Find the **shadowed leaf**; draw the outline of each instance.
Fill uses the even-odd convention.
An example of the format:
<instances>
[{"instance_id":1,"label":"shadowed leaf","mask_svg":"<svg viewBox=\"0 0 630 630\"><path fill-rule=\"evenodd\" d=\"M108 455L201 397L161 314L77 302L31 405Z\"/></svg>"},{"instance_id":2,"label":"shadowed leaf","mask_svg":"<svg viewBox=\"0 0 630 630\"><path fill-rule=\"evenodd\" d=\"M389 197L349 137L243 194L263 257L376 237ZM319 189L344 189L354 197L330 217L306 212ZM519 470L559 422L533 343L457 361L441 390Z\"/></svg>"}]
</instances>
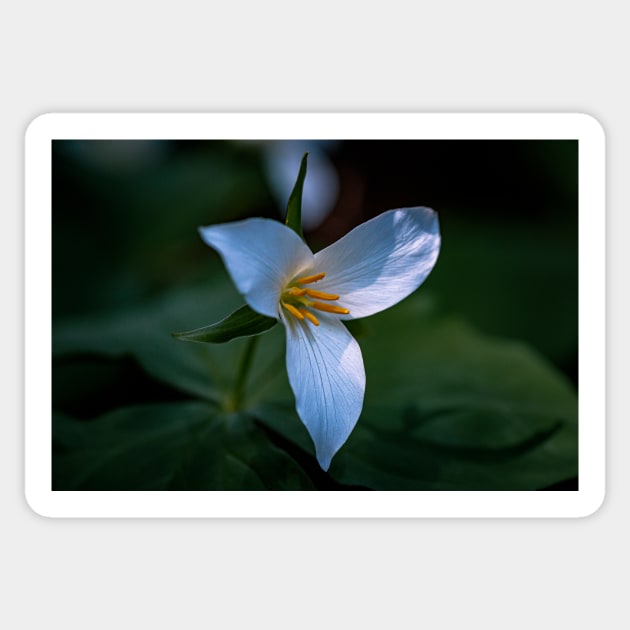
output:
<instances>
[{"instance_id":1,"label":"shadowed leaf","mask_svg":"<svg viewBox=\"0 0 630 630\"><path fill-rule=\"evenodd\" d=\"M267 331L277 324L277 320L257 313L248 306L244 305L222 320L210 325L186 332L172 333L175 338L184 341L207 343L224 343L239 337L257 335Z\"/></svg>"},{"instance_id":2,"label":"shadowed leaf","mask_svg":"<svg viewBox=\"0 0 630 630\"><path fill-rule=\"evenodd\" d=\"M301 210L302 208L302 199L303 187L307 169L307 159L308 153L305 153L302 159L297 179L288 201L286 219L285 224L292 229L303 239Z\"/></svg>"}]
</instances>

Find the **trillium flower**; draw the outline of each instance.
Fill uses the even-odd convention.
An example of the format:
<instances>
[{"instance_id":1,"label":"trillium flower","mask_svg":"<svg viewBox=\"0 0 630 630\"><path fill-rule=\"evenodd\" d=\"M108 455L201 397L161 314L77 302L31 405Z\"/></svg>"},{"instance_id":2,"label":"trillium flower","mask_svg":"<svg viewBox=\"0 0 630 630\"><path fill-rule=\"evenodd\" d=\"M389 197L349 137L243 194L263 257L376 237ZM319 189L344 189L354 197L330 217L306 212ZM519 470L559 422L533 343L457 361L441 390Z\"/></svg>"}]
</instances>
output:
<instances>
[{"instance_id":1,"label":"trillium flower","mask_svg":"<svg viewBox=\"0 0 630 630\"><path fill-rule=\"evenodd\" d=\"M280 222L259 218L199 228L202 239L219 253L233 281L249 306L256 312L279 320L286 329L286 362L290 385L295 396L297 412L314 442L317 459L322 469L327 470L334 455L345 442L356 424L362 410L366 379L360 347L342 321L369 316L395 305L419 287L429 274L437 259L441 241L437 214L429 208L417 207L387 211L357 227L333 244L314 254L295 231Z\"/></svg>"}]
</instances>

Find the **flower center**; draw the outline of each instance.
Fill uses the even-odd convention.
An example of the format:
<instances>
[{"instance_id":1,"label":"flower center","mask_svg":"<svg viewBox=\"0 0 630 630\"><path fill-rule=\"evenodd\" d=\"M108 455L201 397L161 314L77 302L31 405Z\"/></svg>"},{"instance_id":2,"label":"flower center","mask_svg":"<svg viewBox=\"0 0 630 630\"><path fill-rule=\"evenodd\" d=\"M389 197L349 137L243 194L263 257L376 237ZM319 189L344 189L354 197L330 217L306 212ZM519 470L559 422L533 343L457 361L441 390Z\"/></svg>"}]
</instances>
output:
<instances>
[{"instance_id":1,"label":"flower center","mask_svg":"<svg viewBox=\"0 0 630 630\"><path fill-rule=\"evenodd\" d=\"M316 274L293 279L282 292L280 298L280 302L285 310L297 319L302 320L306 319L316 326L319 326L319 321L310 309L314 309L325 312L339 314L348 314L351 312L347 309L333 304L328 303L339 299L339 295L327 293L304 287L303 285L313 284L324 278L326 274L321 272Z\"/></svg>"}]
</instances>

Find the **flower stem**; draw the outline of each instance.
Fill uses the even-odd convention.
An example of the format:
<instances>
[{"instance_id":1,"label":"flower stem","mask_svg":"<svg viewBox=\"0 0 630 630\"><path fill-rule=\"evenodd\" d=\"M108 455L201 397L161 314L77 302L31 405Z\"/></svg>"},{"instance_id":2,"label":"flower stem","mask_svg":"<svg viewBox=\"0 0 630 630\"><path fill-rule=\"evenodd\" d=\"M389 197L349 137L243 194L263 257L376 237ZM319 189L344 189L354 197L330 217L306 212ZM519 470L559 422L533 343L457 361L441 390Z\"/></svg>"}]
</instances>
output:
<instances>
[{"instance_id":1,"label":"flower stem","mask_svg":"<svg viewBox=\"0 0 630 630\"><path fill-rule=\"evenodd\" d=\"M232 394L231 406L235 410L239 409L243 401L243 395L246 382L255 352L259 337L259 335L254 335L249 338L245 348L237 371Z\"/></svg>"}]
</instances>

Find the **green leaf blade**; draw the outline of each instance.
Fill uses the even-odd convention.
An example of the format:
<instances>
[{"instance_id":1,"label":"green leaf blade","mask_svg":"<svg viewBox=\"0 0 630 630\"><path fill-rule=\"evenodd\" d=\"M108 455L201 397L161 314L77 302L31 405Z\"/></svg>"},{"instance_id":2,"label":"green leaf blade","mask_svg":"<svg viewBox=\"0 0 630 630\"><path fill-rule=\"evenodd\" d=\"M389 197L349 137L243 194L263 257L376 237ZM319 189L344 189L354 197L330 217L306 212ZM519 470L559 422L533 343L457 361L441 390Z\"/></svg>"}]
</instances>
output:
<instances>
[{"instance_id":1,"label":"green leaf blade","mask_svg":"<svg viewBox=\"0 0 630 630\"><path fill-rule=\"evenodd\" d=\"M297 178L293 189L288 200L285 224L296 232L302 239L303 237L301 212L302 208L302 199L303 189L307 168L307 161L308 153L305 153L302 158Z\"/></svg>"},{"instance_id":2,"label":"green leaf blade","mask_svg":"<svg viewBox=\"0 0 630 630\"><path fill-rule=\"evenodd\" d=\"M182 341L188 341L200 343L225 343L236 338L261 334L269 330L277 324L277 320L257 313L248 306L244 305L220 321L213 324L186 332L172 333L174 337Z\"/></svg>"},{"instance_id":3,"label":"green leaf blade","mask_svg":"<svg viewBox=\"0 0 630 630\"><path fill-rule=\"evenodd\" d=\"M53 414L52 431L53 444L52 481L54 490L140 491L152 490L313 490L313 484L299 464L270 441L264 432L245 416L226 412L214 405L195 401L158 404L142 404L119 408L85 422L58 412Z\"/></svg>"},{"instance_id":4,"label":"green leaf blade","mask_svg":"<svg viewBox=\"0 0 630 630\"><path fill-rule=\"evenodd\" d=\"M423 296L416 296L366 321L361 346L368 382L362 415L348 440L334 458L327 475L345 487L362 487L378 490L539 490L578 476L578 411L576 391L569 381L539 354L523 343L487 336L458 318L440 312ZM299 419L290 396L267 398L249 410L261 423L290 442L303 457L314 456L312 441Z\"/></svg>"}]
</instances>

